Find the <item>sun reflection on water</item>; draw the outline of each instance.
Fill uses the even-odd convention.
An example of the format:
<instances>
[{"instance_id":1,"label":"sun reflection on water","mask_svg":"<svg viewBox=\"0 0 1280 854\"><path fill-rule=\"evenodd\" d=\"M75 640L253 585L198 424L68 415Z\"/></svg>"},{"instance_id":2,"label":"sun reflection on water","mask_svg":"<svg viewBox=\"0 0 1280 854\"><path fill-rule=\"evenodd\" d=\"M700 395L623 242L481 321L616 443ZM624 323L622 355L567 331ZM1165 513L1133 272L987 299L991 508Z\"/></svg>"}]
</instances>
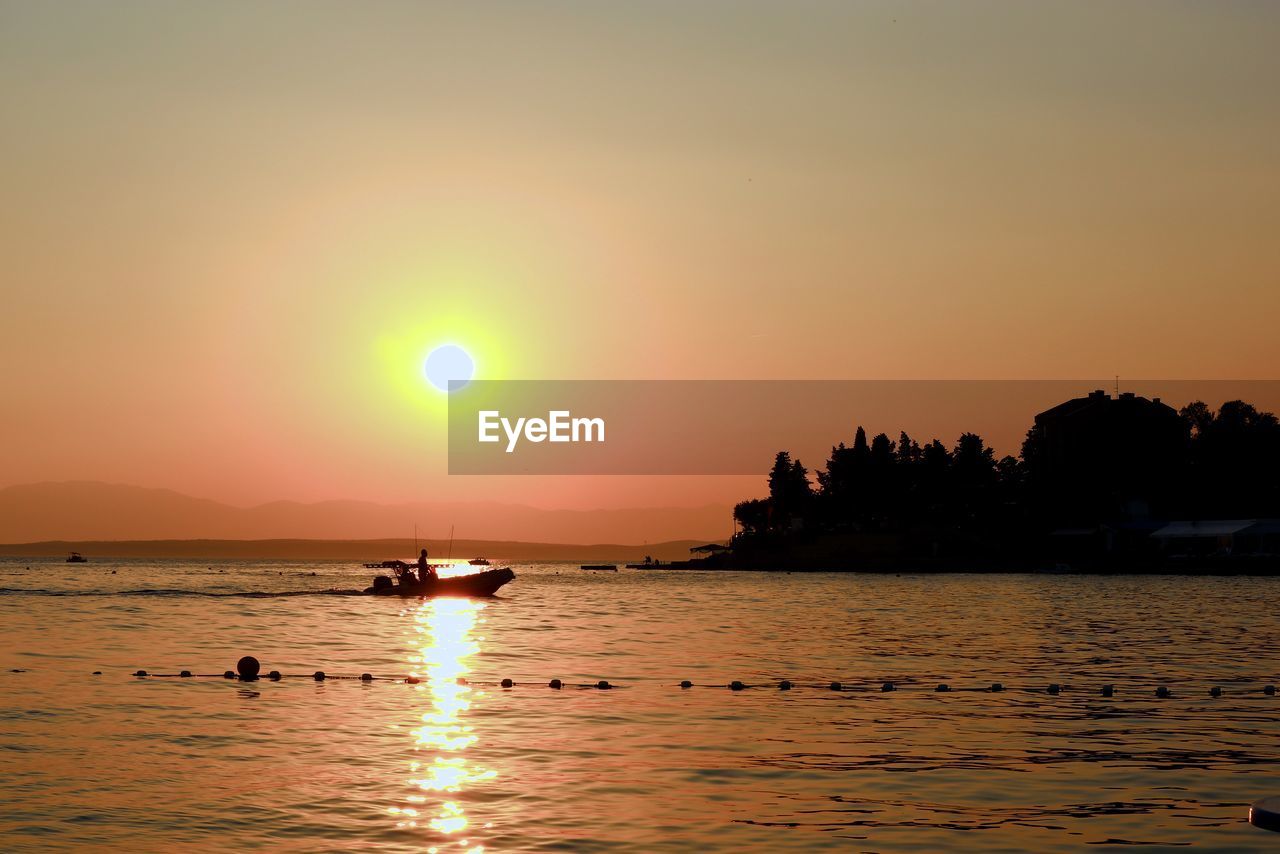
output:
<instances>
[{"instance_id":1,"label":"sun reflection on water","mask_svg":"<svg viewBox=\"0 0 1280 854\"><path fill-rule=\"evenodd\" d=\"M469 671L468 658L479 650L478 638L473 635L474 628L485 621L479 616L486 604L468 599L437 598L423 602L412 614L414 625L416 654L411 658L412 675L422 680L415 690L430 698L430 706L421 716L422 725L412 731L414 747L424 758L410 763L412 794L406 797L407 806L391 808L392 813L401 817L401 827L419 827L419 816L426 817L426 826L450 839L450 849L455 845L470 852L482 852L484 847L460 836L470 825L459 795L468 785L495 777L493 771L475 767L464 752L477 741L475 733L464 719L474 693L464 678Z\"/></svg>"}]
</instances>

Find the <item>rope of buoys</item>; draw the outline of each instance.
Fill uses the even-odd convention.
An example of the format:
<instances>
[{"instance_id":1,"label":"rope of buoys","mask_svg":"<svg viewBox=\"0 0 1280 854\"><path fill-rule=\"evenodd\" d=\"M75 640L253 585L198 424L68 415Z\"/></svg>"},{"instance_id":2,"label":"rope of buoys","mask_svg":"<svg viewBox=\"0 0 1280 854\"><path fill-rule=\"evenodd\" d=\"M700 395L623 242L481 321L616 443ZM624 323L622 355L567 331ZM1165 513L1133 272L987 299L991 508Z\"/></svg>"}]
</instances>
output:
<instances>
[{"instance_id":1,"label":"rope of buoys","mask_svg":"<svg viewBox=\"0 0 1280 854\"><path fill-rule=\"evenodd\" d=\"M306 679L318 682L334 680L356 681L367 683L378 681L417 685L424 680L417 676L377 676L367 672L357 675L337 675L319 671L309 674L285 674L273 669L262 678L277 682L286 679ZM258 677L239 674L229 669L220 674L194 673L186 669L177 673L160 673L138 670L130 675L140 678L163 679L167 678L186 679L213 678L238 681L256 681ZM836 692L864 692L868 690L836 681L825 684L807 685L784 679L775 684L778 691L790 691L794 689L819 688ZM1003 683L991 683L988 687L968 688L956 688L947 683L939 683L933 686L931 693L999 693L1009 691ZM546 686L553 689L572 687L606 690L620 687L605 680L574 685L557 678L547 681ZM727 688L734 691L743 691L755 687L738 679L725 684L704 684L698 687L691 680L682 680L678 685L682 690L697 687ZM485 686L512 689L522 684L510 678L488 681L459 679L457 684L465 686ZM893 682L883 682L875 693L890 693L924 686L901 685ZM1044 693L1055 696L1065 693L1065 687L1058 683L1052 683L1043 689L1020 689L1025 692ZM1154 696L1163 699L1173 698L1175 694L1170 687L1162 685L1155 688ZM1100 687L1099 695L1105 698L1114 698L1118 690L1112 683ZM1207 690L1208 697L1219 698L1226 696L1226 690L1220 686L1212 686ZM1275 686L1267 685L1259 692L1266 696L1276 696ZM102 671L94 671L92 675L102 675Z\"/></svg>"},{"instance_id":2,"label":"rope of buoys","mask_svg":"<svg viewBox=\"0 0 1280 854\"><path fill-rule=\"evenodd\" d=\"M255 681L259 679L260 663L252 656L244 656L237 663L236 670L227 670L220 674L197 674L185 669L177 673L154 673L141 669L134 671L132 675L138 678L218 678L241 681ZM287 675L273 669L266 674L267 679L278 682L284 679L308 679L321 683L330 680L359 681L366 684L376 681L418 685L424 680L417 675L401 676L377 676L367 671L357 676L334 675L318 670L309 675ZM787 692L797 688L823 689L836 692L865 692L874 690L871 685L852 685L838 681L805 684L783 679L776 683L777 691ZM1003 683L995 682L986 687L954 688L948 683L937 683L931 688L934 694L964 692L998 693L1007 691ZM593 683L568 684L557 677L545 683L546 687L557 690L569 687L586 689L609 690L620 687L604 679ZM512 690L522 684L509 677L496 681L470 681L462 676L454 681L461 686L495 686ZM878 693L889 693L904 689L922 689L928 686L918 683L908 682L903 685L890 681L878 682ZM704 684L700 687L728 689L735 692L746 691L754 686L740 680L733 680L725 684ZM1189 694L1175 695L1169 685L1158 685L1153 695L1161 700ZM1040 691L1057 697L1066 692L1067 686L1060 683L1050 683ZM1099 693L1102 698L1114 698L1117 692L1116 685L1109 683L1101 686ZM1221 685L1212 685L1207 691L1208 697L1221 698L1228 692ZM1268 683L1261 688L1263 696L1274 697L1277 692L1276 685ZM696 686L693 681L685 679L676 684L685 691ZM1246 689L1236 692L1236 696L1245 696L1250 692ZM1020 689L1025 692L1038 693L1037 689ZM94 671L92 675L102 675L102 671Z\"/></svg>"}]
</instances>

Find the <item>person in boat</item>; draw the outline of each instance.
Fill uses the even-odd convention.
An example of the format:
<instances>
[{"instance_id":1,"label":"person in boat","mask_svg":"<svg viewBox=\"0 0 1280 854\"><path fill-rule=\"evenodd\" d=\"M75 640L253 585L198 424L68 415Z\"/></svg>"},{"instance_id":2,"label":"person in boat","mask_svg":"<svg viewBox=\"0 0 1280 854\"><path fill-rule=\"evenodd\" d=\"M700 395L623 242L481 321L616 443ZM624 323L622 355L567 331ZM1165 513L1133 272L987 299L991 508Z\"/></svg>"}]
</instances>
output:
<instances>
[{"instance_id":1,"label":"person in boat","mask_svg":"<svg viewBox=\"0 0 1280 854\"><path fill-rule=\"evenodd\" d=\"M429 565L427 549L422 548L417 562L418 572L418 579L419 583L424 583L436 580L437 576L435 569Z\"/></svg>"}]
</instances>

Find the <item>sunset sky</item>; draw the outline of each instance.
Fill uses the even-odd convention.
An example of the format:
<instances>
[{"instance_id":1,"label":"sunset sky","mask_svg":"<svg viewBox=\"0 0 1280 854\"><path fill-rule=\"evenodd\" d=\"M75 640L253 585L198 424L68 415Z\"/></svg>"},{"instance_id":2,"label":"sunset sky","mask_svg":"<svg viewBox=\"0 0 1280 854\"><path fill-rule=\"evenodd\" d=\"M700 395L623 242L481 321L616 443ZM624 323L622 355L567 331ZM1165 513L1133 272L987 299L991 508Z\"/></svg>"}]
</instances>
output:
<instances>
[{"instance_id":1,"label":"sunset sky","mask_svg":"<svg viewBox=\"0 0 1280 854\"><path fill-rule=\"evenodd\" d=\"M434 4L416 3L0 3L0 239L4 280L0 330L0 484L90 478L166 488L231 502L349 498L387 501L495 498L550 507L692 504L738 498L751 479L449 478L444 474L444 398L422 379L422 358L441 342L465 346L483 379L1060 378L1272 378L1280 361L1280 5L1265 3L735 3Z\"/></svg>"}]
</instances>

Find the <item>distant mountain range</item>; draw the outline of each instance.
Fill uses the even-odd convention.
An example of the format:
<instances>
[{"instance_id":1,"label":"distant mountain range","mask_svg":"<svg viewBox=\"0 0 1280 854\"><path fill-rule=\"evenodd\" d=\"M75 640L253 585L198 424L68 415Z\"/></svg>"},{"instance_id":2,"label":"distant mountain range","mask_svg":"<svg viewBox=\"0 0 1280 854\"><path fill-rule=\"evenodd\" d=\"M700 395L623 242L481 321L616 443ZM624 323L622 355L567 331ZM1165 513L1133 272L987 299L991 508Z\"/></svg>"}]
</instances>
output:
<instances>
[{"instance_id":1,"label":"distant mountain range","mask_svg":"<svg viewBox=\"0 0 1280 854\"><path fill-rule=\"evenodd\" d=\"M423 540L436 546L448 537L451 524L460 539L570 544L616 543L635 544L682 540L721 541L730 533L730 507L711 505L692 508L651 508L592 510L552 510L495 502L428 502L388 505L359 501L275 502L244 508L166 490L97 482L60 482L18 485L0 489L0 543L30 543L39 541L320 539L325 540L371 540L410 537L416 524Z\"/></svg>"},{"instance_id":2,"label":"distant mountain range","mask_svg":"<svg viewBox=\"0 0 1280 854\"><path fill-rule=\"evenodd\" d=\"M76 550L87 556L89 567L114 558L181 558L207 560L240 559L330 560L356 563L377 562L391 559L412 560L417 545L411 538L369 540L273 539L249 540L207 539L175 540L58 540L19 544L0 545L0 557L26 557L33 562L62 564L69 551ZM646 545L538 543L513 541L455 540L451 554L447 554L447 546L432 543L431 559L450 557L461 560L481 555L499 563L518 561L576 561L619 564L637 562L646 555L661 561L689 559L691 547L707 542L703 540L687 540L650 543Z\"/></svg>"}]
</instances>

